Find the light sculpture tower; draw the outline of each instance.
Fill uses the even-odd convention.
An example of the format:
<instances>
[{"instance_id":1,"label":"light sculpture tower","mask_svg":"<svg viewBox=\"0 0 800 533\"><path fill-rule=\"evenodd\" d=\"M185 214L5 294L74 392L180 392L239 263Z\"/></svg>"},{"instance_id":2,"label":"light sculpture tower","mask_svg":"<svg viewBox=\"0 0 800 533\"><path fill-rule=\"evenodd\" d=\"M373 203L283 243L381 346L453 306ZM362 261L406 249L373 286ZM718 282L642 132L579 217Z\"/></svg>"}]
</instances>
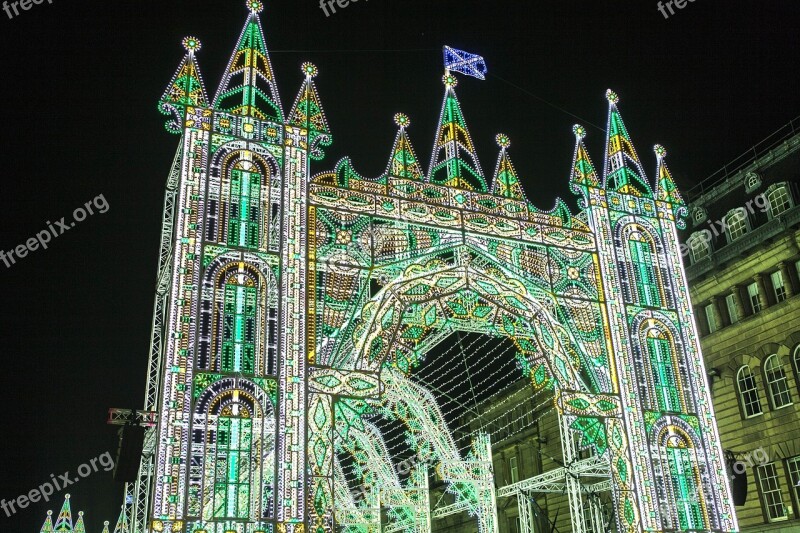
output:
<instances>
[{"instance_id":1,"label":"light sculpture tower","mask_svg":"<svg viewBox=\"0 0 800 533\"><path fill-rule=\"evenodd\" d=\"M398 132L385 174L372 180L359 175L345 158L331 172L311 173L332 139L315 84L316 67L303 64L304 81L291 109L284 113L260 22L261 2L255 0L215 97L209 100L196 60L199 40L185 38L186 55L160 102L169 131L181 137L168 185L145 415L158 424L148 431L139 482L128 485L128 511L118 527L129 532L280 533L380 530L381 508L388 511L388 531L430 531L431 519L426 495L429 470L435 467L455 499L452 512L470 512L484 533L498 531L490 444L485 435L475 434L468 454L458 451L433 394L413 380L415 366L432 346L454 331L465 330L513 340L521 373L537 388L554 388L567 466L580 465L578 447L594 448L593 469L605 469L619 531L737 531L737 526L676 236L686 209L664 162L666 152L658 146L656 183L649 183L610 90L607 150L601 173L593 166L583 142L585 131L578 125L571 185L583 208L575 217L560 199L552 211L537 210L526 198L510 157L508 137L498 136L500 153L493 179L484 176L456 94L456 78L448 72L432 162L426 176L408 137L409 117L397 115ZM407 441L420 461L406 479L395 475L374 417L387 417L406 426ZM563 482L568 492L574 532L587 531L578 476L566 472ZM341 456L349 456L366 494L356 502L342 474Z\"/></svg>"}]
</instances>

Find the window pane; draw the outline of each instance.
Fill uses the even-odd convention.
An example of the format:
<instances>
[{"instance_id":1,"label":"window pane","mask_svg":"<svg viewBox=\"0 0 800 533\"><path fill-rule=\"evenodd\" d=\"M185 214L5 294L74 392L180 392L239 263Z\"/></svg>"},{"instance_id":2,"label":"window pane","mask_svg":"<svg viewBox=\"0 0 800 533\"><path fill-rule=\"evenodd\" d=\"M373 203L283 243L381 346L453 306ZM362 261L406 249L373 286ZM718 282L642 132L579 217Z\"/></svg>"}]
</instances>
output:
<instances>
[{"instance_id":1,"label":"window pane","mask_svg":"<svg viewBox=\"0 0 800 533\"><path fill-rule=\"evenodd\" d=\"M753 313L757 313L761 310L761 306L760 301L758 295L758 287L757 283L753 283L747 286L749 299Z\"/></svg>"},{"instance_id":2,"label":"window pane","mask_svg":"<svg viewBox=\"0 0 800 533\"><path fill-rule=\"evenodd\" d=\"M779 358L777 355L772 355L767 360L765 364L765 374L769 393L773 408L778 409L790 405L792 402L790 390L789 390L787 378Z\"/></svg>"},{"instance_id":3,"label":"window pane","mask_svg":"<svg viewBox=\"0 0 800 533\"><path fill-rule=\"evenodd\" d=\"M757 385L754 377L749 367L745 366L740 369L738 376L738 384L740 395L740 399L746 419L752 417L762 414L762 408L761 408Z\"/></svg>"},{"instance_id":4,"label":"window pane","mask_svg":"<svg viewBox=\"0 0 800 533\"><path fill-rule=\"evenodd\" d=\"M777 473L775 463L769 463L757 468L760 487L765 512L769 521L773 521L786 520L788 517L783 502L783 498Z\"/></svg>"},{"instance_id":5,"label":"window pane","mask_svg":"<svg viewBox=\"0 0 800 533\"><path fill-rule=\"evenodd\" d=\"M783 302L786 298L786 290L784 284L783 276L781 271L776 271L771 274L771 279L776 298L776 302Z\"/></svg>"},{"instance_id":6,"label":"window pane","mask_svg":"<svg viewBox=\"0 0 800 533\"><path fill-rule=\"evenodd\" d=\"M732 324L738 323L739 319L736 304L736 300L734 294L730 294L726 296L726 305L730 322Z\"/></svg>"},{"instance_id":7,"label":"window pane","mask_svg":"<svg viewBox=\"0 0 800 533\"><path fill-rule=\"evenodd\" d=\"M715 319L713 308L713 304L705 305L705 313L709 331L709 333L713 333L717 330L718 326Z\"/></svg>"},{"instance_id":8,"label":"window pane","mask_svg":"<svg viewBox=\"0 0 800 533\"><path fill-rule=\"evenodd\" d=\"M771 217L775 217L788 210L791 206L791 199L788 193L788 189L783 185L772 190L768 195L769 208Z\"/></svg>"},{"instance_id":9,"label":"window pane","mask_svg":"<svg viewBox=\"0 0 800 533\"><path fill-rule=\"evenodd\" d=\"M740 237L746 233L748 229L746 216L740 209L729 214L725 219L729 241L730 242Z\"/></svg>"},{"instance_id":10,"label":"window pane","mask_svg":"<svg viewBox=\"0 0 800 533\"><path fill-rule=\"evenodd\" d=\"M786 460L786 466L790 481L790 489L793 495L796 505L800 506L800 456L796 456Z\"/></svg>"}]
</instances>

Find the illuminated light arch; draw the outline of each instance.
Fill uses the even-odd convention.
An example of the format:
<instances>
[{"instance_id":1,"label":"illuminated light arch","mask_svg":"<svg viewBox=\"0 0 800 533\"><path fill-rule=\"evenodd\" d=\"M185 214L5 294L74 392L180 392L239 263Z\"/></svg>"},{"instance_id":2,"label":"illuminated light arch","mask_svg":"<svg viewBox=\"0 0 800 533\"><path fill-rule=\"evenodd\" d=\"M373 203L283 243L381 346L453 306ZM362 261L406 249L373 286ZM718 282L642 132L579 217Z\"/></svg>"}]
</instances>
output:
<instances>
[{"instance_id":1,"label":"illuminated light arch","mask_svg":"<svg viewBox=\"0 0 800 533\"><path fill-rule=\"evenodd\" d=\"M568 183L582 210L575 215L562 199L546 212L529 203L511 158L509 138L497 136L500 151L494 176L484 175L455 90L455 74L447 73L433 156L427 177L411 145L408 117L397 118L398 131L385 172L373 179L359 174L347 157L323 173L311 172L333 140L315 83L317 67L304 63L302 86L290 110L284 113L260 21L261 3L254 0L215 99L207 98L192 44L159 103L168 131L182 135L165 202L159 295L154 321L147 404L159 426L149 432L139 480L126 488L134 532L200 533L331 532L337 529L336 498L343 490L336 459L350 428L360 432L399 386L410 394L408 421L431 426L438 415L423 389L402 385L400 373L410 375L419 358L450 331L469 331L513 339L522 369L538 387L555 386L565 469L561 471L574 531L587 532L580 484L569 469L580 462L576 447L594 446L612 494L617 531L631 533L664 529L665 520L683 530L695 525L696 513L672 500L660 511L658 493L670 489L662 450L696 451L699 489L706 495L704 519L714 533L734 533L738 528L677 238L688 210L665 163L666 150L656 145L656 180L649 180L620 113L618 95L608 90L608 122L602 173L594 166L584 143L586 128L574 126L575 150ZM275 445L271 499L247 503L254 483L233 481L221 503L203 491L203 480L216 475L203 465L208 415L234 421L238 428L274 416L271 436ZM490 462L491 442L476 432L470 452L438 466L453 479ZM254 331L232 349L247 356L234 363L216 363L220 326L233 314L239 332ZM493 482L471 507L485 533L495 533ZM203 412L206 390L229 383L225 416ZM680 389L677 401L658 400L652 369L661 367ZM651 428L663 419L695 439L658 445ZM367 520L374 509L349 509L356 502L343 498L354 520ZM243 208L228 227L231 201ZM416 440L430 443L430 426ZM248 195L235 190L249 179ZM234 395L259 401L234 402ZM691 469L674 468L687 479ZM227 447L230 458L243 449ZM256 319L248 303L257 300Z\"/></svg>"}]
</instances>

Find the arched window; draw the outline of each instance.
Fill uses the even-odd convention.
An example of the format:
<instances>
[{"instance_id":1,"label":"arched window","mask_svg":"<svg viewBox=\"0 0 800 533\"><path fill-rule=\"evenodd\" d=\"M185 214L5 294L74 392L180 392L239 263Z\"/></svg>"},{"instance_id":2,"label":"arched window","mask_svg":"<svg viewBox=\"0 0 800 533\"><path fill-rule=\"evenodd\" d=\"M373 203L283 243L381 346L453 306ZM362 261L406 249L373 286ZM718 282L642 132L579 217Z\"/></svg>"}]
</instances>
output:
<instances>
[{"instance_id":1,"label":"arched window","mask_svg":"<svg viewBox=\"0 0 800 533\"><path fill-rule=\"evenodd\" d=\"M652 450L660 463L656 476L656 491L660 506L661 529L672 531L685 531L708 530L710 526L708 505L714 502L703 489L702 479L708 472L702 454L697 453L696 439L692 439L693 430L683 421L669 416L656 421L653 429L656 433L653 437Z\"/></svg>"},{"instance_id":2,"label":"arched window","mask_svg":"<svg viewBox=\"0 0 800 533\"><path fill-rule=\"evenodd\" d=\"M724 219L726 230L725 228L729 243L746 234L749 230L749 223L746 212L743 208L738 208L729 212Z\"/></svg>"},{"instance_id":3,"label":"arched window","mask_svg":"<svg viewBox=\"0 0 800 533\"><path fill-rule=\"evenodd\" d=\"M255 359L257 299L257 290L251 278L239 273L233 273L226 282L224 292L224 313L222 337L221 368L222 372L239 372L252 375L255 370Z\"/></svg>"},{"instance_id":4,"label":"arched window","mask_svg":"<svg viewBox=\"0 0 800 533\"><path fill-rule=\"evenodd\" d=\"M744 365L739 370L737 374L737 383L739 391L739 395L740 401L745 418L751 418L762 414L763 413L758 392L758 388L753 373L748 365Z\"/></svg>"},{"instance_id":5,"label":"arched window","mask_svg":"<svg viewBox=\"0 0 800 533\"><path fill-rule=\"evenodd\" d=\"M753 172L748 172L745 178L745 189L746 193L750 193L760 187L762 182L761 178L758 174Z\"/></svg>"},{"instance_id":6,"label":"arched window","mask_svg":"<svg viewBox=\"0 0 800 533\"><path fill-rule=\"evenodd\" d=\"M796 383L800 388L800 345L795 347L793 355L793 363L795 374Z\"/></svg>"},{"instance_id":7,"label":"arched window","mask_svg":"<svg viewBox=\"0 0 800 533\"><path fill-rule=\"evenodd\" d=\"M685 407L682 405L683 385L679 377L680 373L677 364L676 352L673 340L668 330L657 327L650 327L646 332L646 343L647 353L651 367L657 408L662 411L683 412Z\"/></svg>"},{"instance_id":8,"label":"arched window","mask_svg":"<svg viewBox=\"0 0 800 533\"><path fill-rule=\"evenodd\" d=\"M688 242L691 253L692 261L693 263L701 260L709 256L711 252L711 232L708 230L703 230L694 233L689 237Z\"/></svg>"},{"instance_id":9,"label":"arched window","mask_svg":"<svg viewBox=\"0 0 800 533\"><path fill-rule=\"evenodd\" d=\"M193 422L190 475L188 500L190 512L206 521L263 518L274 516L274 436L275 426L274 411L267 392L254 382L240 378L229 377L212 382L198 397Z\"/></svg>"},{"instance_id":10,"label":"arched window","mask_svg":"<svg viewBox=\"0 0 800 533\"><path fill-rule=\"evenodd\" d=\"M637 297L637 304L660 308L662 304L661 291L661 286L655 246L651 239L644 233L640 231L633 231L628 238L628 249L632 265L632 291Z\"/></svg>"},{"instance_id":11,"label":"arched window","mask_svg":"<svg viewBox=\"0 0 800 533\"><path fill-rule=\"evenodd\" d=\"M672 447L668 445L666 452L672 486L672 491L675 498L679 530L687 531L696 529L701 530L707 527L704 515L699 491L700 481L694 451L685 447Z\"/></svg>"},{"instance_id":12,"label":"arched window","mask_svg":"<svg viewBox=\"0 0 800 533\"><path fill-rule=\"evenodd\" d=\"M774 354L767 358L764 364L764 372L768 390L771 405L773 409L779 409L792 404L791 393L788 386L788 381L779 356Z\"/></svg>"},{"instance_id":13,"label":"arched window","mask_svg":"<svg viewBox=\"0 0 800 533\"><path fill-rule=\"evenodd\" d=\"M769 218L771 219L778 216L793 206L792 198L786 183L778 183L769 187L766 192L769 209Z\"/></svg>"},{"instance_id":14,"label":"arched window","mask_svg":"<svg viewBox=\"0 0 800 533\"><path fill-rule=\"evenodd\" d=\"M261 191L262 177L256 166L247 161L239 161L231 172L230 181L230 194L228 214L228 235L227 244L231 246L238 246L248 248L258 248L260 239L261 211Z\"/></svg>"}]
</instances>

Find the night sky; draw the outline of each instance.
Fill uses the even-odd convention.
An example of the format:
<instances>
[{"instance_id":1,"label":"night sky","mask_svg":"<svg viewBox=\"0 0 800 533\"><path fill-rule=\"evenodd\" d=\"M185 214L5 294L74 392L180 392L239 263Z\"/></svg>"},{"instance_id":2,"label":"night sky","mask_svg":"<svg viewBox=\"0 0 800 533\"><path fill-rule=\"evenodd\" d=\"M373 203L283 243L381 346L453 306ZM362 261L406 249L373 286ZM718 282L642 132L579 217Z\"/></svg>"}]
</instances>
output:
<instances>
[{"instance_id":1,"label":"night sky","mask_svg":"<svg viewBox=\"0 0 800 533\"><path fill-rule=\"evenodd\" d=\"M0 56L3 121L0 211L0 249L9 251L100 194L108 201L108 213L95 214L9 268L0 263L3 321L0 498L12 500L51 478L116 448L115 429L105 425L107 408L142 406L157 262L164 183L179 138L166 132L155 106L182 56L181 37L193 34L204 42L198 57L208 91L213 94L246 16L243 0L207 2L183 0L143 1L55 0L35 5L11 19L0 11ZM300 63L311 60L319 67L318 86L335 139L326 159L312 171L330 169L341 156L350 155L358 172L373 178L384 171L395 132L392 116L401 110L411 117L410 137L427 169L443 92L441 47L446 44L484 55L491 73L485 82L461 76L457 91L485 173L492 174L497 156L494 136L501 131L512 138L511 154L529 197L539 208L551 208L557 195L568 196L567 181L574 144L571 125L584 123L595 165L601 165L609 86L619 94L621 111L651 180L655 164L651 146L660 142L670 151L668 162L681 188L691 187L799 114L797 55L800 4L796 0L744 1L695 0L666 20L653 0L561 0L557 2L438 0L359 0L327 18L315 0L268 0L262 17L285 112L301 84ZM70 487L74 511L86 510L89 533L100 533L103 519L115 522L123 490L102 470ZM49 503L37 503L9 518L0 510L0 532L38 533L48 507L57 512L64 494Z\"/></svg>"}]
</instances>

